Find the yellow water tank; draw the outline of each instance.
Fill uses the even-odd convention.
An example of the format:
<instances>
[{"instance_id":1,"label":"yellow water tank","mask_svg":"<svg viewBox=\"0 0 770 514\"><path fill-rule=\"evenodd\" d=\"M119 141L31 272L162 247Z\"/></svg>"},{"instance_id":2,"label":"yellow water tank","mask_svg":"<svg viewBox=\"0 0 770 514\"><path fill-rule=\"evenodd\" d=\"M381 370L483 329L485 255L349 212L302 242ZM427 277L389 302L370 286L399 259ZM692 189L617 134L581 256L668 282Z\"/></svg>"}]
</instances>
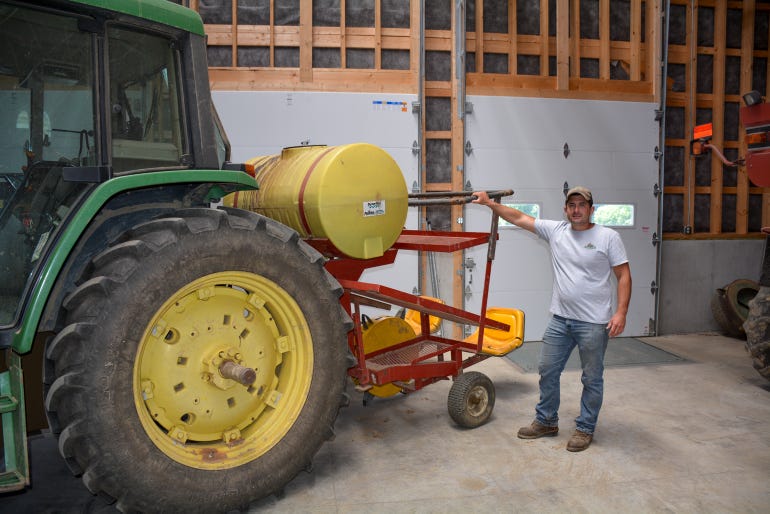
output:
<instances>
[{"instance_id":1,"label":"yellow water tank","mask_svg":"<svg viewBox=\"0 0 770 514\"><path fill-rule=\"evenodd\" d=\"M336 146L304 146L284 148L280 155L257 157L246 162L254 166L259 189L254 191L242 191L226 196L224 205L255 211L296 229L302 237L326 238L340 251L350 257L366 259L381 256L395 242L404 226L408 205L408 192L402 172L392 157L382 149L367 142Z\"/></svg>"}]
</instances>

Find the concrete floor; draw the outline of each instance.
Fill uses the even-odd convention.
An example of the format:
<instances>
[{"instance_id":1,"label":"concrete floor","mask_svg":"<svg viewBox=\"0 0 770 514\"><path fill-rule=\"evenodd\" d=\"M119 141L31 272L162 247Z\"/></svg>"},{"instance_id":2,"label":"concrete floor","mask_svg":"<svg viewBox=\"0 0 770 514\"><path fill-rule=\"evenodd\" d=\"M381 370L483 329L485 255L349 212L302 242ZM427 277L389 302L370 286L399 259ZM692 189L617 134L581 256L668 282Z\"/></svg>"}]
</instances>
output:
<instances>
[{"instance_id":1,"label":"concrete floor","mask_svg":"<svg viewBox=\"0 0 770 514\"><path fill-rule=\"evenodd\" d=\"M527 441L516 438L517 429L531 421L538 396L537 374L525 372L506 358L489 359L470 369L486 373L496 385L496 404L490 423L473 430L459 429L448 416L446 403L450 382L440 382L410 395L376 400L363 407L360 394L353 393L350 407L342 411L336 424L337 438L320 449L311 473L303 473L287 486L282 499L268 498L252 506L250 512L291 513L410 513L501 513L505 512L562 513L765 513L770 512L770 384L754 371L741 341L712 334L692 334L641 339L645 342L686 359L677 363L607 368L605 378L605 401L592 447L579 454L564 450L578 412L581 387L579 371L566 371L562 379L561 431L558 437ZM0 512L107 512L68 474L58 458L51 464L46 456L56 446L50 435L31 438L33 487L21 494L0 496Z\"/></svg>"}]
</instances>

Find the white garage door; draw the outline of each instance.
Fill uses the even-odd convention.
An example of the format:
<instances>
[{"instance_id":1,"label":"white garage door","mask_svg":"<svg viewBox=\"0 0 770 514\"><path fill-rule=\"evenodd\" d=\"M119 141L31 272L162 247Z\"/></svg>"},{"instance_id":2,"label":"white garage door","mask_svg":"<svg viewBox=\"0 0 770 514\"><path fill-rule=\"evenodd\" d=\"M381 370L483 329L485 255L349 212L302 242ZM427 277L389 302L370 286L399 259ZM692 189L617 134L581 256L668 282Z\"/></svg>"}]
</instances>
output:
<instances>
[{"instance_id":1,"label":"white garage door","mask_svg":"<svg viewBox=\"0 0 770 514\"><path fill-rule=\"evenodd\" d=\"M634 213L633 226L616 229L621 235L629 257L633 282L632 297L624 336L640 336L650 334L656 299L650 290L656 274L656 248L652 243L657 221L657 201L653 193L658 174L658 167L654 155L659 136L654 104L645 103L529 98L468 97L474 111L466 117L466 138L473 148L466 161L467 178L475 189L514 189L513 197L502 199L504 203L537 204L543 219L563 219L563 185L584 185L592 189L596 204L631 204ZM549 247L532 233L516 228L501 228L494 265L488 305L523 309L526 316L525 340L540 340L548 320L552 281ZM470 295L466 301L467 310L479 313L486 249L478 248L465 252L477 264L474 270L465 272ZM466 231L489 230L490 211L472 204L466 208Z\"/></svg>"}]
</instances>

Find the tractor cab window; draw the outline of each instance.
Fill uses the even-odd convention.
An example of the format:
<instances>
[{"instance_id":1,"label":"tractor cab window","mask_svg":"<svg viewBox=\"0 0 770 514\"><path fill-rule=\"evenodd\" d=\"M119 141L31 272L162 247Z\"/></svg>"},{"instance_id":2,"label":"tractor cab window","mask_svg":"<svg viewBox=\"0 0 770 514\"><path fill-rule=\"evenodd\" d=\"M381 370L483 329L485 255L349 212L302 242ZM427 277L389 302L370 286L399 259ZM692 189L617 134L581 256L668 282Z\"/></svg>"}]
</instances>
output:
<instances>
[{"instance_id":1,"label":"tractor cab window","mask_svg":"<svg viewBox=\"0 0 770 514\"><path fill-rule=\"evenodd\" d=\"M181 112L177 54L172 41L166 38L111 26L107 31L110 79L109 83L113 171L117 173L158 168L170 168L182 166L185 157L183 122Z\"/></svg>"},{"instance_id":2,"label":"tractor cab window","mask_svg":"<svg viewBox=\"0 0 770 514\"><path fill-rule=\"evenodd\" d=\"M93 48L95 40L93 34L79 30L77 19L9 4L0 0L0 138L0 326L7 326L14 321L25 293L33 285L36 267L55 240L57 231L88 184L64 180L66 168L98 165L94 99Z\"/></svg>"}]
</instances>

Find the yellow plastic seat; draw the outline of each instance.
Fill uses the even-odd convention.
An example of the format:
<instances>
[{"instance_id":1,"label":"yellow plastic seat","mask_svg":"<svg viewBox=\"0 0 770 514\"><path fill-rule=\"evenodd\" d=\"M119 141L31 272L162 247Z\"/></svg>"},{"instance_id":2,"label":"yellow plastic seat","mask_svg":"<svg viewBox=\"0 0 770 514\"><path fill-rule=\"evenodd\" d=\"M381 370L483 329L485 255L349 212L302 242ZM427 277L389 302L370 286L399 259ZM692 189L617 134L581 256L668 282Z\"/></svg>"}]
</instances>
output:
<instances>
[{"instance_id":1,"label":"yellow plastic seat","mask_svg":"<svg viewBox=\"0 0 770 514\"><path fill-rule=\"evenodd\" d=\"M510 352L519 347L523 342L525 319L524 312L518 309L505 308L501 307L489 307L486 313L487 318L504 323L511 327L508 331L492 329L485 326L482 345L482 353L491 355L500 356L505 355ZM478 328L472 334L464 339L465 343L478 344Z\"/></svg>"},{"instance_id":2,"label":"yellow plastic seat","mask_svg":"<svg viewBox=\"0 0 770 514\"><path fill-rule=\"evenodd\" d=\"M416 334L421 334L421 312L411 309L407 309L404 316L404 320L412 326ZM429 318L429 325L430 333L434 333L438 331L441 325L442 319L437 316L431 315ZM421 296L420 297L434 301L438 303L445 304L445 302L438 298L426 296Z\"/></svg>"}]
</instances>

